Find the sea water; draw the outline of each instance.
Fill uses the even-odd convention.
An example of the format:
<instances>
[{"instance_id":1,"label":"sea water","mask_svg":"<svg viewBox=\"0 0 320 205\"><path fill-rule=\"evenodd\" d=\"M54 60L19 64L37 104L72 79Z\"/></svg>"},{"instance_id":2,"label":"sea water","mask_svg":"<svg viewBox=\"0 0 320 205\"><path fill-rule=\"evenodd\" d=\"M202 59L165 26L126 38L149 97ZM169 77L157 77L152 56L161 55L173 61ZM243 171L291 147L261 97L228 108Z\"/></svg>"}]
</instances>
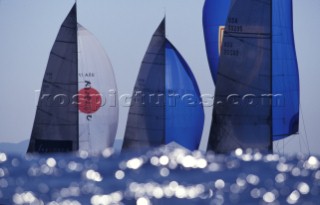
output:
<instances>
[{"instance_id":1,"label":"sea water","mask_svg":"<svg viewBox=\"0 0 320 205\"><path fill-rule=\"evenodd\" d=\"M198 151L192 152L179 148L170 149L166 146L156 149L135 153L113 154L112 150L108 149L97 155L91 155L84 151L72 154L36 155L15 155L0 153L0 204L32 204L67 205L92 204L96 205L115 204L136 204L140 205L161 204L210 204L214 205L225 204L273 204L277 205L290 204L316 205L320 204L320 162L318 157L312 156L305 156L287 157L269 154L264 154L250 150L244 151L238 148L234 153L227 155L217 155L213 153L204 154Z\"/></svg>"}]
</instances>

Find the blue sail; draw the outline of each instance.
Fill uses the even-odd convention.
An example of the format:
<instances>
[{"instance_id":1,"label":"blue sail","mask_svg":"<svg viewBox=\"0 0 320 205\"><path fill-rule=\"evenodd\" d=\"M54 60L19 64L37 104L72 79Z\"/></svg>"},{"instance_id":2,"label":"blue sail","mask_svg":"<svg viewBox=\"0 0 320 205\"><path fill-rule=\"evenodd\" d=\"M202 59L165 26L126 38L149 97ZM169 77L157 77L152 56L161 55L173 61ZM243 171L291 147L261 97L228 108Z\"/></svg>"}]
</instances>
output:
<instances>
[{"instance_id":1,"label":"blue sail","mask_svg":"<svg viewBox=\"0 0 320 205\"><path fill-rule=\"evenodd\" d=\"M279 140L298 132L299 122L299 82L298 67L296 57L293 33L292 12L292 0L283 0L279 1L271 1L272 5L272 62L272 92L273 96L272 117L272 132L273 140ZM236 1L226 0L206 0L203 12L203 19L204 33L206 41L207 55L214 81L216 83L219 61L220 52L223 36L221 38L221 30L228 20L229 11Z\"/></svg>"},{"instance_id":2,"label":"blue sail","mask_svg":"<svg viewBox=\"0 0 320 205\"><path fill-rule=\"evenodd\" d=\"M206 0L203 10L203 25L206 48L208 60L210 67L211 75L215 83L218 69L220 52L222 44L224 30L226 21L230 7L231 0Z\"/></svg>"},{"instance_id":3,"label":"blue sail","mask_svg":"<svg viewBox=\"0 0 320 205\"><path fill-rule=\"evenodd\" d=\"M165 125L166 129L166 143L169 143L173 141L191 150L197 149L199 145L201 137L204 121L204 113L203 108L201 105L200 93L195 79L188 65L173 45L167 40L166 43L166 66L165 70L166 100L166 115L165 117L166 121Z\"/></svg>"},{"instance_id":4,"label":"blue sail","mask_svg":"<svg viewBox=\"0 0 320 205\"><path fill-rule=\"evenodd\" d=\"M129 112L124 140L123 149L129 150L160 146L167 143L175 142L191 150L197 149L201 138L204 120L204 113L202 105L200 103L200 93L194 77L188 65L179 53L165 37L165 21L163 20L157 29L152 38L141 65L137 80L134 88L132 102Z\"/></svg>"},{"instance_id":5,"label":"blue sail","mask_svg":"<svg viewBox=\"0 0 320 205\"><path fill-rule=\"evenodd\" d=\"M273 1L272 29L273 33L272 38L272 64L273 80L272 82L273 94L279 94L279 97L273 102L273 139L278 140L297 133L299 128L299 78L293 31L293 27L292 0Z\"/></svg>"}]
</instances>

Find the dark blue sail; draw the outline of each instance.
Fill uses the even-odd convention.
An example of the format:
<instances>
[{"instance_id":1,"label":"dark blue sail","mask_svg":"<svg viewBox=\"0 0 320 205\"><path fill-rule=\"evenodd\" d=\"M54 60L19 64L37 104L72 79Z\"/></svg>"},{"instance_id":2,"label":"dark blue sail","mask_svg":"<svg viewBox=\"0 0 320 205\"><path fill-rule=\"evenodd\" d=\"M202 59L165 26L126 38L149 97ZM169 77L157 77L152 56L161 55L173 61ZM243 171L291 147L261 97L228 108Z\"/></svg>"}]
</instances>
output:
<instances>
[{"instance_id":1,"label":"dark blue sail","mask_svg":"<svg viewBox=\"0 0 320 205\"><path fill-rule=\"evenodd\" d=\"M143 60L134 89L131 108L130 106L124 140L123 149L128 150L160 146L167 143L175 142L191 150L197 149L199 145L203 127L204 117L203 107L200 103L200 93L194 77L189 67L180 54L165 37L165 21L162 21L153 36Z\"/></svg>"},{"instance_id":2,"label":"dark blue sail","mask_svg":"<svg viewBox=\"0 0 320 205\"><path fill-rule=\"evenodd\" d=\"M293 33L292 0L273 1L272 29L273 33L272 40L272 67L273 77L272 86L274 95L278 95L273 103L273 139L276 140L298 133L299 123L299 80L298 67Z\"/></svg>"},{"instance_id":3,"label":"dark blue sail","mask_svg":"<svg viewBox=\"0 0 320 205\"><path fill-rule=\"evenodd\" d=\"M292 11L292 0L284 0L280 1L272 1L272 54L272 93L273 97L272 116L272 132L273 140L281 139L296 133L298 132L299 122L299 79L293 34ZM235 2L230 0L206 0L204 8L203 21L206 40L207 55L214 81L216 83L216 74L218 67L220 53L218 49L220 43L216 39L221 40L221 32L219 32L218 28L223 28L223 22L228 22L228 15L230 8L226 8L229 4L229 7Z\"/></svg>"},{"instance_id":4,"label":"dark blue sail","mask_svg":"<svg viewBox=\"0 0 320 205\"><path fill-rule=\"evenodd\" d=\"M210 67L210 69L214 82L216 82L217 71L218 69L220 52L222 45L223 35L226 21L230 7L231 0L206 0L203 10L203 25L205 41L206 44L207 56Z\"/></svg>"},{"instance_id":5,"label":"dark blue sail","mask_svg":"<svg viewBox=\"0 0 320 205\"><path fill-rule=\"evenodd\" d=\"M271 13L271 0L236 0L232 2L225 29L223 42L217 75L212 125L208 145L208 149L220 152L228 152L240 147L244 149L249 148L256 148L262 150L272 150L272 105L270 101L269 95L272 91L272 61L271 22L272 18Z\"/></svg>"},{"instance_id":6,"label":"dark blue sail","mask_svg":"<svg viewBox=\"0 0 320 205\"><path fill-rule=\"evenodd\" d=\"M200 93L195 79L188 65L179 53L168 40L166 43L166 67L165 71L166 99L166 120L165 124L166 132L166 143L169 143L173 141L191 150L194 150L198 148L201 138L204 121L204 111L201 105Z\"/></svg>"},{"instance_id":7,"label":"dark blue sail","mask_svg":"<svg viewBox=\"0 0 320 205\"><path fill-rule=\"evenodd\" d=\"M35 118L30 141L28 152L66 152L73 151L78 149L78 113L77 98L73 98L78 95L77 44L77 29L76 6L75 4L62 24L51 51L43 80Z\"/></svg>"},{"instance_id":8,"label":"dark blue sail","mask_svg":"<svg viewBox=\"0 0 320 205\"><path fill-rule=\"evenodd\" d=\"M155 147L165 143L165 113L164 104L165 82L165 25L164 21L159 26L152 37L152 38L141 65L139 72L134 88L131 105L129 112L123 145L123 149L137 149L149 147Z\"/></svg>"}]
</instances>

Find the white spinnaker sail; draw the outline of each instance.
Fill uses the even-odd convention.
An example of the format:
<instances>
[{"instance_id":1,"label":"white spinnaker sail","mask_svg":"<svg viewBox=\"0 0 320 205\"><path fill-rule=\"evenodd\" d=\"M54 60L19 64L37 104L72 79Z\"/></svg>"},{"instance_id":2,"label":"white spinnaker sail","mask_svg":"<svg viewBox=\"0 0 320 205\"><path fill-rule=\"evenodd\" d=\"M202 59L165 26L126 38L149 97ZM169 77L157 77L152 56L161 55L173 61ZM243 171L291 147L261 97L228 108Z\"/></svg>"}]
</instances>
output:
<instances>
[{"instance_id":1,"label":"white spinnaker sail","mask_svg":"<svg viewBox=\"0 0 320 205\"><path fill-rule=\"evenodd\" d=\"M79 94L79 150L86 150L92 153L100 152L107 147L112 147L115 139L118 123L118 114L119 110L117 100L115 93L117 89L114 75L111 63L107 56L105 51L95 37L87 30L78 23L78 72Z\"/></svg>"}]
</instances>

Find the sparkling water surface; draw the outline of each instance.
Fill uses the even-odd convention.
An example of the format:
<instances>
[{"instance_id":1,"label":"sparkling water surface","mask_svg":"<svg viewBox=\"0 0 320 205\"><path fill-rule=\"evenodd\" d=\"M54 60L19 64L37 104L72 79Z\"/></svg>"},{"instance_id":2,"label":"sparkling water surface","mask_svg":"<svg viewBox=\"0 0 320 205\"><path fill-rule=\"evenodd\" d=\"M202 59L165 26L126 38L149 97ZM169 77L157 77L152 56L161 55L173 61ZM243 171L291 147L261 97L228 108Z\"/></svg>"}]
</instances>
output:
<instances>
[{"instance_id":1,"label":"sparkling water surface","mask_svg":"<svg viewBox=\"0 0 320 205\"><path fill-rule=\"evenodd\" d=\"M24 156L0 153L0 204L32 204L67 205L92 204L96 205L115 204L136 204L140 205L159 204L210 204L214 205L225 204L273 204L278 205L289 204L320 205L320 162L318 157L312 156L304 156L288 157L238 149L230 155L217 155L213 153L204 154L199 151L192 152L179 148L160 147L156 149L135 153L113 154L113 150L107 149L102 153L93 156L84 151L74 154L34 155L28 155Z\"/></svg>"}]
</instances>

